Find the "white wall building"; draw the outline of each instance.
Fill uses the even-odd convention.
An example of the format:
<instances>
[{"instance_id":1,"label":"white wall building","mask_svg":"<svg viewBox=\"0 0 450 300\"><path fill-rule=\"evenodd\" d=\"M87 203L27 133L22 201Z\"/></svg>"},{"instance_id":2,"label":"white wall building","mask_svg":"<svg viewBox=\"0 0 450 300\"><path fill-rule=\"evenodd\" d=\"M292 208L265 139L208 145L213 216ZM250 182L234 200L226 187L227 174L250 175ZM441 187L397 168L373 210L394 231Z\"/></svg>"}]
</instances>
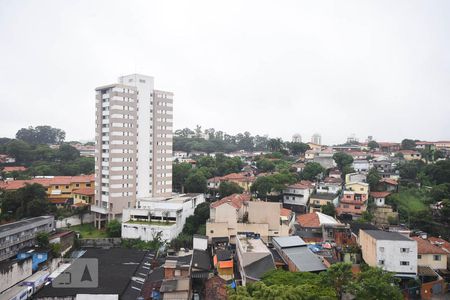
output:
<instances>
[{"instance_id":1,"label":"white wall building","mask_svg":"<svg viewBox=\"0 0 450 300\"><path fill-rule=\"evenodd\" d=\"M139 238L145 241L153 240L160 231L162 240L169 241L177 237L181 232L184 226L187 217L193 215L196 207L201 203L205 202L204 194L182 194L174 197L164 198L140 198L137 202L137 208L123 209L122 238L136 239Z\"/></svg>"},{"instance_id":2,"label":"white wall building","mask_svg":"<svg viewBox=\"0 0 450 300\"><path fill-rule=\"evenodd\" d=\"M310 187L306 185L300 183L296 183L287 187L283 190L283 206L290 209L295 212L301 213L305 213L309 198L312 191Z\"/></svg>"},{"instance_id":3,"label":"white wall building","mask_svg":"<svg viewBox=\"0 0 450 300\"><path fill-rule=\"evenodd\" d=\"M96 180L95 197L95 204L90 207L95 214L95 225L102 228L109 219L121 218L123 209L135 207L136 197L153 197L170 196L172 192L172 120L173 93L155 90L153 77L135 74L120 77L117 83L96 88L96 121L95 176Z\"/></svg>"},{"instance_id":4,"label":"white wall building","mask_svg":"<svg viewBox=\"0 0 450 300\"><path fill-rule=\"evenodd\" d=\"M390 232L378 230L360 230L359 237L359 242L361 246L362 254L364 261L370 266L375 267L379 267L387 271L396 273L397 276L408 277L415 277L417 273L417 267L418 249L416 241L408 237L397 232Z\"/></svg>"}]
</instances>

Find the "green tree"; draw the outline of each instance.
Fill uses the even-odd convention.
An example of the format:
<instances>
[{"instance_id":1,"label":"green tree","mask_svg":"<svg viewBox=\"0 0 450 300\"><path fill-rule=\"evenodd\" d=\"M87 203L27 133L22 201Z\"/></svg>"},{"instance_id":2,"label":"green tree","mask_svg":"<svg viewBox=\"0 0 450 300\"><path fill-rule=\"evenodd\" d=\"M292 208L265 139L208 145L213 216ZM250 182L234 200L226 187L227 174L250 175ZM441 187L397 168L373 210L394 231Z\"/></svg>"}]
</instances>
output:
<instances>
[{"instance_id":1,"label":"green tree","mask_svg":"<svg viewBox=\"0 0 450 300\"><path fill-rule=\"evenodd\" d=\"M21 163L30 161L31 157L31 147L25 142L21 140L12 140L6 144L5 149L7 154L15 158L17 163Z\"/></svg>"},{"instance_id":2,"label":"green tree","mask_svg":"<svg viewBox=\"0 0 450 300\"><path fill-rule=\"evenodd\" d=\"M346 153L342 152L338 152L333 155L333 158L336 163L339 170L344 173L345 172L343 172L345 168L351 166L351 165L353 162L353 157L350 155Z\"/></svg>"},{"instance_id":3,"label":"green tree","mask_svg":"<svg viewBox=\"0 0 450 300\"><path fill-rule=\"evenodd\" d=\"M271 160L267 159L263 158L265 159L258 160L256 165L258 169L259 170L263 172L271 172L275 170L276 165Z\"/></svg>"},{"instance_id":4,"label":"green tree","mask_svg":"<svg viewBox=\"0 0 450 300\"><path fill-rule=\"evenodd\" d=\"M12 218L17 219L40 216L43 215L48 214L50 210L46 190L42 185L34 183L36 184L26 184L25 186L14 191L6 191L0 194L0 201L2 217L8 219Z\"/></svg>"},{"instance_id":5,"label":"green tree","mask_svg":"<svg viewBox=\"0 0 450 300\"><path fill-rule=\"evenodd\" d=\"M404 299L398 286L399 279L393 276L394 275L379 268L375 268L369 267L368 269L363 271L357 275L356 279L349 285L348 289L351 294L355 296L357 300L371 300L386 299L399 300Z\"/></svg>"},{"instance_id":6,"label":"green tree","mask_svg":"<svg viewBox=\"0 0 450 300\"><path fill-rule=\"evenodd\" d=\"M38 247L43 248L47 248L49 245L49 234L46 232L39 232L36 236L36 240Z\"/></svg>"},{"instance_id":7,"label":"green tree","mask_svg":"<svg viewBox=\"0 0 450 300\"><path fill-rule=\"evenodd\" d=\"M106 226L106 232L109 238L110 237L121 237L121 229L122 225L121 224L118 220L114 219L110 221L109 221Z\"/></svg>"},{"instance_id":8,"label":"green tree","mask_svg":"<svg viewBox=\"0 0 450 300\"><path fill-rule=\"evenodd\" d=\"M316 180L318 175L325 172L325 169L318 163L314 162L310 162L306 164L303 170L300 175L301 178L307 180Z\"/></svg>"},{"instance_id":9,"label":"green tree","mask_svg":"<svg viewBox=\"0 0 450 300\"><path fill-rule=\"evenodd\" d=\"M378 172L375 168L373 168L369 170L367 177L367 183L369 183L369 186L371 190L376 190L378 184L381 179L381 177Z\"/></svg>"},{"instance_id":10,"label":"green tree","mask_svg":"<svg viewBox=\"0 0 450 300\"><path fill-rule=\"evenodd\" d=\"M53 144L62 143L65 138L65 132L60 129L51 127L51 126L44 125L42 126L37 126L34 128L31 126L27 128L23 128L19 130L16 134L16 138L24 141L30 144Z\"/></svg>"},{"instance_id":11,"label":"green tree","mask_svg":"<svg viewBox=\"0 0 450 300\"><path fill-rule=\"evenodd\" d=\"M349 263L336 263L331 266L326 272L321 273L322 281L325 286L329 286L333 288L341 300L343 294L346 290L352 279L352 270L351 272L352 265Z\"/></svg>"},{"instance_id":12,"label":"green tree","mask_svg":"<svg viewBox=\"0 0 450 300\"><path fill-rule=\"evenodd\" d=\"M401 149L404 150L414 150L416 147L416 142L414 140L408 139L403 139L401 143Z\"/></svg>"},{"instance_id":13,"label":"green tree","mask_svg":"<svg viewBox=\"0 0 450 300\"><path fill-rule=\"evenodd\" d=\"M173 164L173 184L174 190L184 192L184 186L186 179L191 171L193 169L192 168L191 164L187 163L181 163L177 164Z\"/></svg>"},{"instance_id":14,"label":"green tree","mask_svg":"<svg viewBox=\"0 0 450 300\"><path fill-rule=\"evenodd\" d=\"M207 179L205 175L200 171L196 171L189 174L187 178L186 177L185 186L186 192L193 193L205 193L207 190Z\"/></svg>"},{"instance_id":15,"label":"green tree","mask_svg":"<svg viewBox=\"0 0 450 300\"><path fill-rule=\"evenodd\" d=\"M304 143L294 142L290 142L292 143L288 143L287 146L290 151L292 155L298 155L303 154L308 150L310 149L309 145Z\"/></svg>"},{"instance_id":16,"label":"green tree","mask_svg":"<svg viewBox=\"0 0 450 300\"><path fill-rule=\"evenodd\" d=\"M375 141L370 141L368 144L369 149L374 150L374 149L378 149L379 148L379 144Z\"/></svg>"},{"instance_id":17,"label":"green tree","mask_svg":"<svg viewBox=\"0 0 450 300\"><path fill-rule=\"evenodd\" d=\"M335 217L336 213L336 211L335 207L332 203L328 202L326 205L322 205L321 208L321 212L325 214L330 216Z\"/></svg>"},{"instance_id":18,"label":"green tree","mask_svg":"<svg viewBox=\"0 0 450 300\"><path fill-rule=\"evenodd\" d=\"M273 138L268 141L268 149L273 152L276 152L281 150L282 149L283 149L284 144L282 140L280 138L276 138L276 139Z\"/></svg>"},{"instance_id":19,"label":"green tree","mask_svg":"<svg viewBox=\"0 0 450 300\"><path fill-rule=\"evenodd\" d=\"M266 198L269 193L271 193L272 189L274 188L275 184L273 177L267 176L261 176L263 177L258 177L252 185L251 187L251 191L258 194L259 197Z\"/></svg>"},{"instance_id":20,"label":"green tree","mask_svg":"<svg viewBox=\"0 0 450 300\"><path fill-rule=\"evenodd\" d=\"M56 156L62 161L71 161L75 160L80 157L80 155L79 151L75 148L68 144L62 144L57 151Z\"/></svg>"},{"instance_id":21,"label":"green tree","mask_svg":"<svg viewBox=\"0 0 450 300\"><path fill-rule=\"evenodd\" d=\"M236 193L238 194L243 193L244 189L236 183L235 182L231 182L225 181L226 182L221 182L219 186L219 191L220 197L226 197Z\"/></svg>"}]
</instances>

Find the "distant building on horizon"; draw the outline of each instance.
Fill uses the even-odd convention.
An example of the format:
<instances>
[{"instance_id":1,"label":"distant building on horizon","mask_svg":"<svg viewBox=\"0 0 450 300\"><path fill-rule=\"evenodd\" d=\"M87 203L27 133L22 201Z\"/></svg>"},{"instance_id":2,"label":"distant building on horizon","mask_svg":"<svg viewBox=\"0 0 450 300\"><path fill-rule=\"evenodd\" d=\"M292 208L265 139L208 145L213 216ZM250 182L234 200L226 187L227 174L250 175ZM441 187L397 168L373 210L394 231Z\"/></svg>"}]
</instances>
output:
<instances>
[{"instance_id":1,"label":"distant building on horizon","mask_svg":"<svg viewBox=\"0 0 450 300\"><path fill-rule=\"evenodd\" d=\"M311 139L311 143L317 144L318 145L322 145L321 135L317 133L316 133L312 135Z\"/></svg>"},{"instance_id":2,"label":"distant building on horizon","mask_svg":"<svg viewBox=\"0 0 450 300\"><path fill-rule=\"evenodd\" d=\"M169 92L154 90L154 77L136 74L119 77L119 82L96 88L96 120L95 177L95 203L90 208L95 214L95 226L102 227L108 221L116 218L121 219L123 209L135 207L136 197L166 197L172 195L172 152L173 94Z\"/></svg>"},{"instance_id":3,"label":"distant building on horizon","mask_svg":"<svg viewBox=\"0 0 450 300\"><path fill-rule=\"evenodd\" d=\"M292 140L293 143L300 143L302 142L302 138L300 134L297 133L293 135Z\"/></svg>"}]
</instances>

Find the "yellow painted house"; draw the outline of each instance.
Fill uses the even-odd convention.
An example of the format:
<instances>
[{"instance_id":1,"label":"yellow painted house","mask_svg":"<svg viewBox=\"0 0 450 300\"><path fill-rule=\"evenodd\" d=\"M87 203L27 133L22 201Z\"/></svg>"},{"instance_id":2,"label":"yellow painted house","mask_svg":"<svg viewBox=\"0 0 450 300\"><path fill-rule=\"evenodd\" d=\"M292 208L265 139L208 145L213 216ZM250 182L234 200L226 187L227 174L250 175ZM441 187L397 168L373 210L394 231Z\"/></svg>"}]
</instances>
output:
<instances>
[{"instance_id":1,"label":"yellow painted house","mask_svg":"<svg viewBox=\"0 0 450 300\"><path fill-rule=\"evenodd\" d=\"M369 193L369 185L368 183L360 182L349 182L351 183L346 183L345 188L348 191L352 191L358 194L366 194L368 197Z\"/></svg>"}]
</instances>

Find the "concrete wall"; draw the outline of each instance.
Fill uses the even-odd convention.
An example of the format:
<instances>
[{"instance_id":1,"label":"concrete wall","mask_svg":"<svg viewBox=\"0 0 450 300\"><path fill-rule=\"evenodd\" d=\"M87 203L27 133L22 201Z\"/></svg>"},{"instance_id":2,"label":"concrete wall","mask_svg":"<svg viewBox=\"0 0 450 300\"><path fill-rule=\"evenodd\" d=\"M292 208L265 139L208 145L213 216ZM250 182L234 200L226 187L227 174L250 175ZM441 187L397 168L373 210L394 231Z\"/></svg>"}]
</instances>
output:
<instances>
[{"instance_id":1,"label":"concrete wall","mask_svg":"<svg viewBox=\"0 0 450 300\"><path fill-rule=\"evenodd\" d=\"M81 221L78 215L74 215L74 216L69 217L62 220L58 220L54 223L56 223L56 228L64 228L68 227L68 223L69 224L72 226L81 224ZM86 223L93 223L94 221L94 214L92 213L85 213L83 217L83 224Z\"/></svg>"},{"instance_id":2,"label":"concrete wall","mask_svg":"<svg viewBox=\"0 0 450 300\"><path fill-rule=\"evenodd\" d=\"M122 238L129 239L139 239L146 241L151 241L156 237L159 232L161 232L161 240L169 241L175 238L181 233L183 226L177 226L177 224L169 225L168 226L162 225L153 225L130 223L122 223Z\"/></svg>"},{"instance_id":3,"label":"concrete wall","mask_svg":"<svg viewBox=\"0 0 450 300\"><path fill-rule=\"evenodd\" d=\"M1 292L11 287L26 278L32 275L32 261L31 257L24 260L14 262L9 264L5 263L0 265L0 292Z\"/></svg>"},{"instance_id":4,"label":"concrete wall","mask_svg":"<svg viewBox=\"0 0 450 300\"><path fill-rule=\"evenodd\" d=\"M443 270L447 269L447 256L444 254L435 254L440 256L440 260L434 260L435 255L431 254L422 254L420 259L418 259L418 265L421 266L427 266L433 269L443 269Z\"/></svg>"}]
</instances>

